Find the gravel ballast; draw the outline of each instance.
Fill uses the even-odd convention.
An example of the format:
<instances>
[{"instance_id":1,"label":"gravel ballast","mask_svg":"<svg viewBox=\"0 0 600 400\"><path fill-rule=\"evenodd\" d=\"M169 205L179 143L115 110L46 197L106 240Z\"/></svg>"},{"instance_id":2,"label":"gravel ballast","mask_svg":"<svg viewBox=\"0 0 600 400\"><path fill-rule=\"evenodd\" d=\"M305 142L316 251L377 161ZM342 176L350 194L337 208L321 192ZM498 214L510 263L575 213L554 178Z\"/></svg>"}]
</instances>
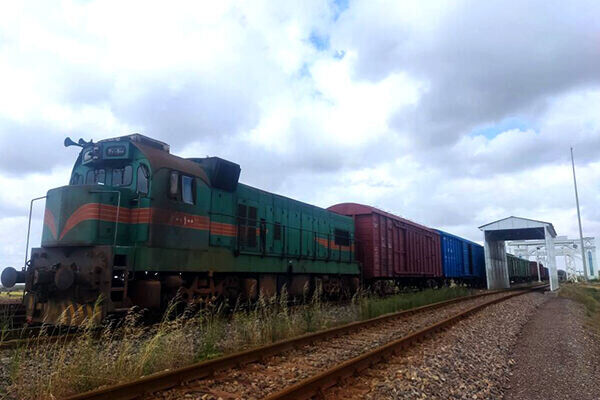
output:
<instances>
[{"instance_id":1,"label":"gravel ballast","mask_svg":"<svg viewBox=\"0 0 600 400\"><path fill-rule=\"evenodd\" d=\"M437 322L466 309L506 294L497 294L483 297L451 305L438 309L380 323L353 333L326 340L275 356L267 358L263 363L253 363L244 367L218 373L211 379L196 381L185 386L154 394L145 398L160 399L177 399L181 398L192 399L258 399L308 377L312 376L343 361L364 353L372 349Z\"/></svg>"},{"instance_id":2,"label":"gravel ballast","mask_svg":"<svg viewBox=\"0 0 600 400\"><path fill-rule=\"evenodd\" d=\"M520 331L539 306L547 300L547 296L539 293L529 293L489 307L456 324L447 331L408 350L384 363L379 364L363 372L358 376L328 391L325 396L329 399L347 398L387 399L501 399L509 382L512 364L511 353L519 338Z\"/></svg>"},{"instance_id":3,"label":"gravel ballast","mask_svg":"<svg viewBox=\"0 0 600 400\"><path fill-rule=\"evenodd\" d=\"M600 399L600 384L597 379L600 374L600 342L596 336L590 334L589 328L585 326L585 311L583 306L568 299L559 297L551 299L543 305L532 319L524 328L519 342L514 350L513 358L515 362L509 388L505 396L505 400L526 400L569 399L585 400Z\"/></svg>"}]
</instances>

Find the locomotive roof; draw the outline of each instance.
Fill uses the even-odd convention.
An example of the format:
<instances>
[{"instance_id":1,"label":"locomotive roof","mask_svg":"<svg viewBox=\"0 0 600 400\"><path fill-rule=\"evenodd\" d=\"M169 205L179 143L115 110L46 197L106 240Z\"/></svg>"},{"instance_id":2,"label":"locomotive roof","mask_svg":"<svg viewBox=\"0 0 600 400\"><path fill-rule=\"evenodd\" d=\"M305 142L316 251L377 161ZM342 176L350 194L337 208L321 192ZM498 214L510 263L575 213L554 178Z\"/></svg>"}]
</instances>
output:
<instances>
[{"instance_id":1,"label":"locomotive roof","mask_svg":"<svg viewBox=\"0 0 600 400\"><path fill-rule=\"evenodd\" d=\"M402 222L422 229L430 231L437 234L435 230L426 226L416 223L412 221L387 212L371 206L355 203L341 203L334 205L327 208L329 210L340 214L349 215L362 215L376 213Z\"/></svg>"},{"instance_id":2,"label":"locomotive roof","mask_svg":"<svg viewBox=\"0 0 600 400\"><path fill-rule=\"evenodd\" d=\"M157 170L162 168L166 168L175 170L198 177L209 185L210 185L210 181L204 169L196 162L179 157L162 150L144 144L132 142L132 144L140 150L149 161L153 170Z\"/></svg>"},{"instance_id":3,"label":"locomotive roof","mask_svg":"<svg viewBox=\"0 0 600 400\"><path fill-rule=\"evenodd\" d=\"M201 179L210 186L210 181L202 166L195 162L169 153L170 148L168 144L148 137L140 134L133 134L125 136L103 140L99 142L128 141L133 145L139 149L148 160L153 170L157 170L163 168L172 169L187 174L195 176Z\"/></svg>"}]
</instances>

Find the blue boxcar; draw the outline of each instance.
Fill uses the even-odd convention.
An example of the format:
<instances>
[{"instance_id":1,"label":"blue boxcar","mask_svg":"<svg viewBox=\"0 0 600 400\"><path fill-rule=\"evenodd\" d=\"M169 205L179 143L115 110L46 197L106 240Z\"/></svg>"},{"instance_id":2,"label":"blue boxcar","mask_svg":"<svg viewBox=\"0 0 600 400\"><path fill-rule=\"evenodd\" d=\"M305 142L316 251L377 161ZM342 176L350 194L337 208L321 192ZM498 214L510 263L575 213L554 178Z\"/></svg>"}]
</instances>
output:
<instances>
[{"instance_id":1,"label":"blue boxcar","mask_svg":"<svg viewBox=\"0 0 600 400\"><path fill-rule=\"evenodd\" d=\"M482 284L485 280L485 263L483 246L452 234L438 230L441 236L441 246L443 273L446 278L470 282L477 281Z\"/></svg>"}]
</instances>

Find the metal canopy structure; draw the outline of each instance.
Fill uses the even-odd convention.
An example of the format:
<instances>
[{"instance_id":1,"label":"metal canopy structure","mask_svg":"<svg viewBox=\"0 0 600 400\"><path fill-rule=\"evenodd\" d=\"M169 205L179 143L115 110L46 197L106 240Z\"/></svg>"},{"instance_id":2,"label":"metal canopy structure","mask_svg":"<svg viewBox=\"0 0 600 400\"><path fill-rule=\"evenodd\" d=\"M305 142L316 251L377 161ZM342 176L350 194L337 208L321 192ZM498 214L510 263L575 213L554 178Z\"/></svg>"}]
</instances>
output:
<instances>
[{"instance_id":1,"label":"metal canopy structure","mask_svg":"<svg viewBox=\"0 0 600 400\"><path fill-rule=\"evenodd\" d=\"M506 254L506 246L505 241L510 240L543 240L546 245L546 266L549 271L551 290L558 290L558 280L554 248L554 238L556 238L556 231L551 223L542 221L512 216L480 226L479 229L484 232L484 244L486 271L487 285L488 289L495 289L510 288L510 283L508 273L508 266Z\"/></svg>"},{"instance_id":2,"label":"metal canopy structure","mask_svg":"<svg viewBox=\"0 0 600 400\"><path fill-rule=\"evenodd\" d=\"M555 251L555 257L564 257L564 264L567 276L567 280L575 282L579 281L583 275L579 269L579 265L583 266L580 248L581 239L571 239L566 236L559 236L554 239ZM508 247L515 255L528 258L532 257L539 262L545 262L546 256L545 241L539 240L537 241L515 241L507 242ZM586 265L588 272L588 276L593 279L600 275L597 266L597 257L594 237L583 237L584 253L586 256Z\"/></svg>"}]
</instances>

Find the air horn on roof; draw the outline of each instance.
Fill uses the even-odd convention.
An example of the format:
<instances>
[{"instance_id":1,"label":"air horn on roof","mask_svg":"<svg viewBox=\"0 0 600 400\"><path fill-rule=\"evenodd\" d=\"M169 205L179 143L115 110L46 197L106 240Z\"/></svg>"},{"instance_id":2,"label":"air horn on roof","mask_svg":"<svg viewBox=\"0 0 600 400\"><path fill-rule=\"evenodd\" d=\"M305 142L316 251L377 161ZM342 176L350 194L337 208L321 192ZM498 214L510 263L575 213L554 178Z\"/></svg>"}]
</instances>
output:
<instances>
[{"instance_id":1,"label":"air horn on roof","mask_svg":"<svg viewBox=\"0 0 600 400\"><path fill-rule=\"evenodd\" d=\"M83 147L82 145L73 141L70 137L66 137L64 141L64 145L65 147L74 146Z\"/></svg>"},{"instance_id":2,"label":"air horn on roof","mask_svg":"<svg viewBox=\"0 0 600 400\"><path fill-rule=\"evenodd\" d=\"M74 146L83 147L87 145L89 145L93 143L92 141L87 142L81 138L78 141L78 142L73 141L70 137L66 137L64 141L64 145L65 147Z\"/></svg>"}]
</instances>

